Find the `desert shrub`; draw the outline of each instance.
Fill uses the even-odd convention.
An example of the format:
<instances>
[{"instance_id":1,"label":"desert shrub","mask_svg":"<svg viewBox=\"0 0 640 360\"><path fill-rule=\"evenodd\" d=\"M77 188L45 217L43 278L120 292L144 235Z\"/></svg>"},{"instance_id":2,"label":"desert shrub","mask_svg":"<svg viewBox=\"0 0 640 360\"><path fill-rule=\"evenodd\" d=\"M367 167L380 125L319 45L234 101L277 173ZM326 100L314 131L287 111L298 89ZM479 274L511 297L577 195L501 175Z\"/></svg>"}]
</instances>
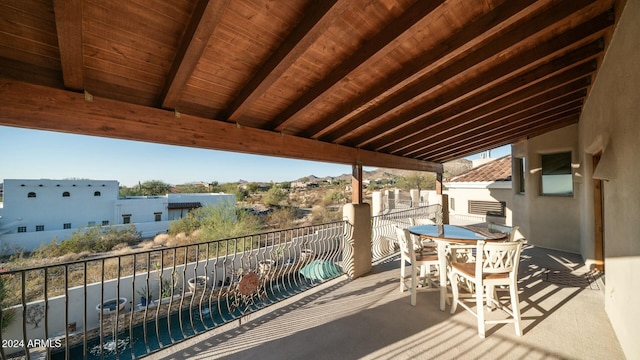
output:
<instances>
[{"instance_id":1,"label":"desert shrub","mask_svg":"<svg viewBox=\"0 0 640 360\"><path fill-rule=\"evenodd\" d=\"M271 212L265 219L265 225L272 227L276 229L284 229L293 227L295 224L295 222L299 216L299 211L297 208L289 207L282 207L284 208L279 208Z\"/></svg>"},{"instance_id":2,"label":"desert shrub","mask_svg":"<svg viewBox=\"0 0 640 360\"><path fill-rule=\"evenodd\" d=\"M94 253L110 251L117 245L123 243L127 245L131 245L139 241L141 237L140 233L136 231L135 226L132 225L124 228L116 227L104 228L100 226L81 228L73 232L69 239L61 241L54 239L51 243L42 245L32 253L32 257L37 258L48 258L61 256L72 253L78 254L84 252Z\"/></svg>"},{"instance_id":3,"label":"desert shrub","mask_svg":"<svg viewBox=\"0 0 640 360\"><path fill-rule=\"evenodd\" d=\"M259 232L261 225L259 220L256 216L241 211L237 211L234 205L225 205L211 206L209 205L195 210L191 212L184 218L172 221L169 226L169 234L173 236L177 243L181 244L235 237Z\"/></svg>"}]
</instances>

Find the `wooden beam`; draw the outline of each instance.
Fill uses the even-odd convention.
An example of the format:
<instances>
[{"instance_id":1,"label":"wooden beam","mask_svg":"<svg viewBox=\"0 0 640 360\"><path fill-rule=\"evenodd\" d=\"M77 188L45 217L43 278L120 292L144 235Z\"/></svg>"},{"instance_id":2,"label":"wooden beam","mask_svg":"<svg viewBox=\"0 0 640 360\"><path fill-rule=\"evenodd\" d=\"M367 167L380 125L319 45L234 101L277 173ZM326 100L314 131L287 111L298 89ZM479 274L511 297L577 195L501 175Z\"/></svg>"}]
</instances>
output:
<instances>
[{"instance_id":1,"label":"wooden beam","mask_svg":"<svg viewBox=\"0 0 640 360\"><path fill-rule=\"evenodd\" d=\"M179 48L178 49L167 78L160 100L163 108L170 109L175 109L185 86L199 61L213 32L218 25L222 16L225 12L230 0L199 0L195 7Z\"/></svg>"},{"instance_id":2,"label":"wooden beam","mask_svg":"<svg viewBox=\"0 0 640 360\"><path fill-rule=\"evenodd\" d=\"M494 140L498 138L498 136L509 137L514 133L518 133L524 129L530 129L534 126L548 124L553 122L558 118L563 119L571 115L580 114L583 103L583 99L578 99L573 102L556 107L547 109L537 114L526 117L511 119L507 119L494 127L490 133L482 133L471 135L463 136L463 140L455 139L458 141L453 141L443 146L421 151L413 156L420 158L429 158L441 156L455 150Z\"/></svg>"},{"instance_id":3,"label":"wooden beam","mask_svg":"<svg viewBox=\"0 0 640 360\"><path fill-rule=\"evenodd\" d=\"M482 46L477 46L473 51L469 51L435 73L422 76L421 80L408 83L393 95L379 102L377 106L369 108L350 118L332 131L319 138L324 141L347 143L353 145L362 143L371 133L366 133L349 140L350 133L356 129L386 114L404 106L409 103L415 103L416 97L424 96L428 92L433 92L440 88L442 84L452 79L475 74L474 67L510 48L563 19L563 15L571 14L585 5L586 1L560 3L528 21L522 22L494 36ZM497 11L489 13L495 16L494 20L507 21L503 17L505 13L511 13L516 5L511 1L497 9L507 8L504 12ZM540 56L535 55L536 50L529 50L526 55L531 57L525 60L524 55L519 56L520 61L517 65L513 60L512 72L518 65L529 64ZM470 80L466 78L459 81L465 84L478 84L478 79ZM427 74L433 68L422 69L422 74ZM472 38L467 40L479 44L478 40ZM402 115L401 123L406 123L407 119ZM442 46L448 47L450 41L446 41ZM490 22L494 27L500 23ZM483 74L481 80L489 77ZM437 101L442 104L440 95ZM465 40L468 36L463 32ZM458 41L458 35L453 39Z\"/></svg>"},{"instance_id":4,"label":"wooden beam","mask_svg":"<svg viewBox=\"0 0 640 360\"><path fill-rule=\"evenodd\" d=\"M481 141L476 141L461 148L461 147L440 152L434 158L440 161L444 162L485 151L504 145L511 144L520 140L540 135L578 122L580 114L579 110L557 116L552 119L543 119L542 121L528 127L519 127L519 131L506 133L498 133L492 136L486 138Z\"/></svg>"},{"instance_id":5,"label":"wooden beam","mask_svg":"<svg viewBox=\"0 0 640 360\"><path fill-rule=\"evenodd\" d=\"M432 138L427 142L421 143L417 146L402 152L402 156L408 156L421 158L428 157L431 155L436 156L438 151L444 147L459 146L463 146L470 140L481 134L485 136L493 133L504 127L510 127L517 122L542 116L549 111L557 109L577 101L582 102L586 95L586 87L569 93L557 99L550 100L546 100L542 97L535 97L525 104L527 107L521 111L517 105L513 107L504 109L494 118L471 122L457 129L459 131L447 131ZM535 107L529 105L536 103ZM557 90L561 90L566 87L562 87Z\"/></svg>"},{"instance_id":6,"label":"wooden beam","mask_svg":"<svg viewBox=\"0 0 640 360\"><path fill-rule=\"evenodd\" d=\"M94 96L93 101L86 101L82 94L4 79L0 79L0 125L62 132L103 137L235 152L335 163L433 172L444 171L441 164L348 147L254 128L238 126L230 123L187 115L178 115L174 112L102 98Z\"/></svg>"},{"instance_id":7,"label":"wooden beam","mask_svg":"<svg viewBox=\"0 0 640 360\"><path fill-rule=\"evenodd\" d=\"M395 40L406 31L429 14L441 4L444 0L437 0L435 1L418 1L390 24L379 32L376 36L369 40L348 59L343 61L341 65L332 71L291 105L271 121L267 127L274 130L281 131L285 129L288 122L297 114L312 106L322 99L322 95L350 73L368 61L374 61L383 56L380 51Z\"/></svg>"},{"instance_id":8,"label":"wooden beam","mask_svg":"<svg viewBox=\"0 0 640 360\"><path fill-rule=\"evenodd\" d=\"M558 52L571 50L583 44L585 40L591 41L591 45L599 52L604 50L601 46L601 40L593 41L591 37L596 36L602 31L613 24L610 13L606 12L591 20L553 38L543 44L527 50L484 72L481 77L474 78L438 96L413 107L407 111L398 111L393 118L377 126L371 131L366 131L357 135L346 141L336 141L346 145L371 148L370 143L377 141L402 127L415 124L416 120L426 116L427 114L454 103L472 94L481 93L484 89L500 87L497 83L516 79L520 75L553 59L558 56ZM381 106L358 117L357 123L364 121L369 122L398 106ZM418 94L414 94L410 98L406 98L407 93L397 96L405 102L414 98ZM447 72L439 72L435 77L438 83L445 80L440 77ZM430 89L433 79L427 79L429 86L424 86ZM565 63L564 67L569 67L572 63ZM391 105L396 104L397 99Z\"/></svg>"},{"instance_id":9,"label":"wooden beam","mask_svg":"<svg viewBox=\"0 0 640 360\"><path fill-rule=\"evenodd\" d=\"M354 164L352 167L352 203L357 204L362 204L363 198L363 178L362 165L358 164Z\"/></svg>"},{"instance_id":10,"label":"wooden beam","mask_svg":"<svg viewBox=\"0 0 640 360\"><path fill-rule=\"evenodd\" d=\"M83 39L82 34L82 0L53 0L56 24L56 29L58 41L64 86L69 89L79 91L84 89Z\"/></svg>"},{"instance_id":11,"label":"wooden beam","mask_svg":"<svg viewBox=\"0 0 640 360\"><path fill-rule=\"evenodd\" d=\"M414 80L427 74L433 65L463 53L472 48L474 44L481 43L494 36L507 26L530 14L531 9L527 9L534 1L528 0L526 1L508 1L484 15L462 29L449 39L440 43L426 53L424 57L418 57L413 61L402 66L400 70L387 76L374 86L372 86L356 98L349 101L327 116L319 123L305 132L308 137L317 137L324 141L333 141L363 124L351 126L352 118L342 124L334 125L351 113L382 95L392 88L400 88L408 85Z\"/></svg>"},{"instance_id":12,"label":"wooden beam","mask_svg":"<svg viewBox=\"0 0 640 360\"><path fill-rule=\"evenodd\" d=\"M531 117L549 110L560 107L568 103L578 100L583 100L587 94L588 78L584 78L568 85L559 87L551 91L527 100L521 103L515 103L493 114L470 121L461 126L440 131L437 130L445 128L446 124L436 128L426 139L420 139L417 143L397 152L385 151L402 156L413 156L417 153L424 153L457 143L462 145L468 138L483 133L492 134L496 128L520 119Z\"/></svg>"},{"instance_id":13,"label":"wooden beam","mask_svg":"<svg viewBox=\"0 0 640 360\"><path fill-rule=\"evenodd\" d=\"M575 80L575 75L570 72L565 72L542 81L538 82L500 98L467 112L460 111L452 112L447 111L439 116L443 121L433 124L398 142L381 147L378 151L397 154L404 156L413 152L433 145L437 145L442 141L446 141L451 136L468 131L478 132L476 127L490 124L494 121L520 112L543 103L588 87L590 83L588 75ZM454 108L450 110L458 110Z\"/></svg>"},{"instance_id":14,"label":"wooden beam","mask_svg":"<svg viewBox=\"0 0 640 360\"><path fill-rule=\"evenodd\" d=\"M314 44L319 37L323 35L335 20L340 18L350 3L350 0L324 0L315 1L307 12L307 14L273 54L261 67L235 98L221 116L229 121L237 122L245 111L252 106L255 101L266 92L273 83L277 81L310 46Z\"/></svg>"}]
</instances>

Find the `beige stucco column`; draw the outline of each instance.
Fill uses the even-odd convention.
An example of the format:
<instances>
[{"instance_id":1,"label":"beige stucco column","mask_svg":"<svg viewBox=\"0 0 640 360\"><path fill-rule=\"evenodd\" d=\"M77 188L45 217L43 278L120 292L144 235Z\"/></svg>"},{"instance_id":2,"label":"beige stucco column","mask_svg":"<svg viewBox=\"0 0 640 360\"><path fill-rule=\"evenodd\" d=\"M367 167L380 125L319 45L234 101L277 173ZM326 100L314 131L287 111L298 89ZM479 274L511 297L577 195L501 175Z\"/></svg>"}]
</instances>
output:
<instances>
[{"instance_id":1,"label":"beige stucco column","mask_svg":"<svg viewBox=\"0 0 640 360\"><path fill-rule=\"evenodd\" d=\"M383 210L383 199L382 192L380 191L374 191L372 194L372 211L371 215L373 216L377 216L382 214Z\"/></svg>"},{"instance_id":2,"label":"beige stucco column","mask_svg":"<svg viewBox=\"0 0 640 360\"><path fill-rule=\"evenodd\" d=\"M344 217L351 225L352 233L345 237L346 241L343 245L343 264L344 270L352 280L371 271L372 265L371 222L371 209L368 203L361 204L346 204L343 208L343 213Z\"/></svg>"}]
</instances>

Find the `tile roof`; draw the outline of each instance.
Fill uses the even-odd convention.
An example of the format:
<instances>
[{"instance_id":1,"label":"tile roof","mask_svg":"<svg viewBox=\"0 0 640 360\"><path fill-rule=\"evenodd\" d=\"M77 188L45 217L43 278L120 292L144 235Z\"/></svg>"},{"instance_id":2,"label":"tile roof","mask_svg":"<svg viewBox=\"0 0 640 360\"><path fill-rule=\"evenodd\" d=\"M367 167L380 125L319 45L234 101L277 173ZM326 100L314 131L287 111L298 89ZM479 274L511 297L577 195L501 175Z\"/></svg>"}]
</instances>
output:
<instances>
[{"instance_id":1,"label":"tile roof","mask_svg":"<svg viewBox=\"0 0 640 360\"><path fill-rule=\"evenodd\" d=\"M512 173L511 162L511 155L507 155L472 169L464 173L447 180L446 182L481 182L504 181L510 181Z\"/></svg>"}]
</instances>

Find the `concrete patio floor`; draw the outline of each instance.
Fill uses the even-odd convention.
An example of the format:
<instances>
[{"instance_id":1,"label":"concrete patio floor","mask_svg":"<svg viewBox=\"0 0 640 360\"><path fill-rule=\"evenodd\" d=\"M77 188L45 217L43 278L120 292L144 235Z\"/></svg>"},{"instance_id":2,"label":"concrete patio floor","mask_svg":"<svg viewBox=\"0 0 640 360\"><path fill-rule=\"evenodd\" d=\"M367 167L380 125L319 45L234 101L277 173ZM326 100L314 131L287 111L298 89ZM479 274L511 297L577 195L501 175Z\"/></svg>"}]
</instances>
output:
<instances>
[{"instance_id":1,"label":"concrete patio floor","mask_svg":"<svg viewBox=\"0 0 640 360\"><path fill-rule=\"evenodd\" d=\"M523 252L519 278L521 311L524 336L515 336L513 324L487 325L486 339L479 339L474 316L459 307L455 315L439 311L438 291L418 292L417 307L410 306L409 292L399 293L399 258L395 257L375 265L372 272L365 276L351 281L338 279L318 287L313 293L302 295L278 307L272 307L240 324L236 323L203 334L147 357L151 359L421 359L625 359L624 355L604 310L604 283L588 271L577 255L526 246ZM493 311L490 316L502 316L502 311Z\"/></svg>"}]
</instances>

